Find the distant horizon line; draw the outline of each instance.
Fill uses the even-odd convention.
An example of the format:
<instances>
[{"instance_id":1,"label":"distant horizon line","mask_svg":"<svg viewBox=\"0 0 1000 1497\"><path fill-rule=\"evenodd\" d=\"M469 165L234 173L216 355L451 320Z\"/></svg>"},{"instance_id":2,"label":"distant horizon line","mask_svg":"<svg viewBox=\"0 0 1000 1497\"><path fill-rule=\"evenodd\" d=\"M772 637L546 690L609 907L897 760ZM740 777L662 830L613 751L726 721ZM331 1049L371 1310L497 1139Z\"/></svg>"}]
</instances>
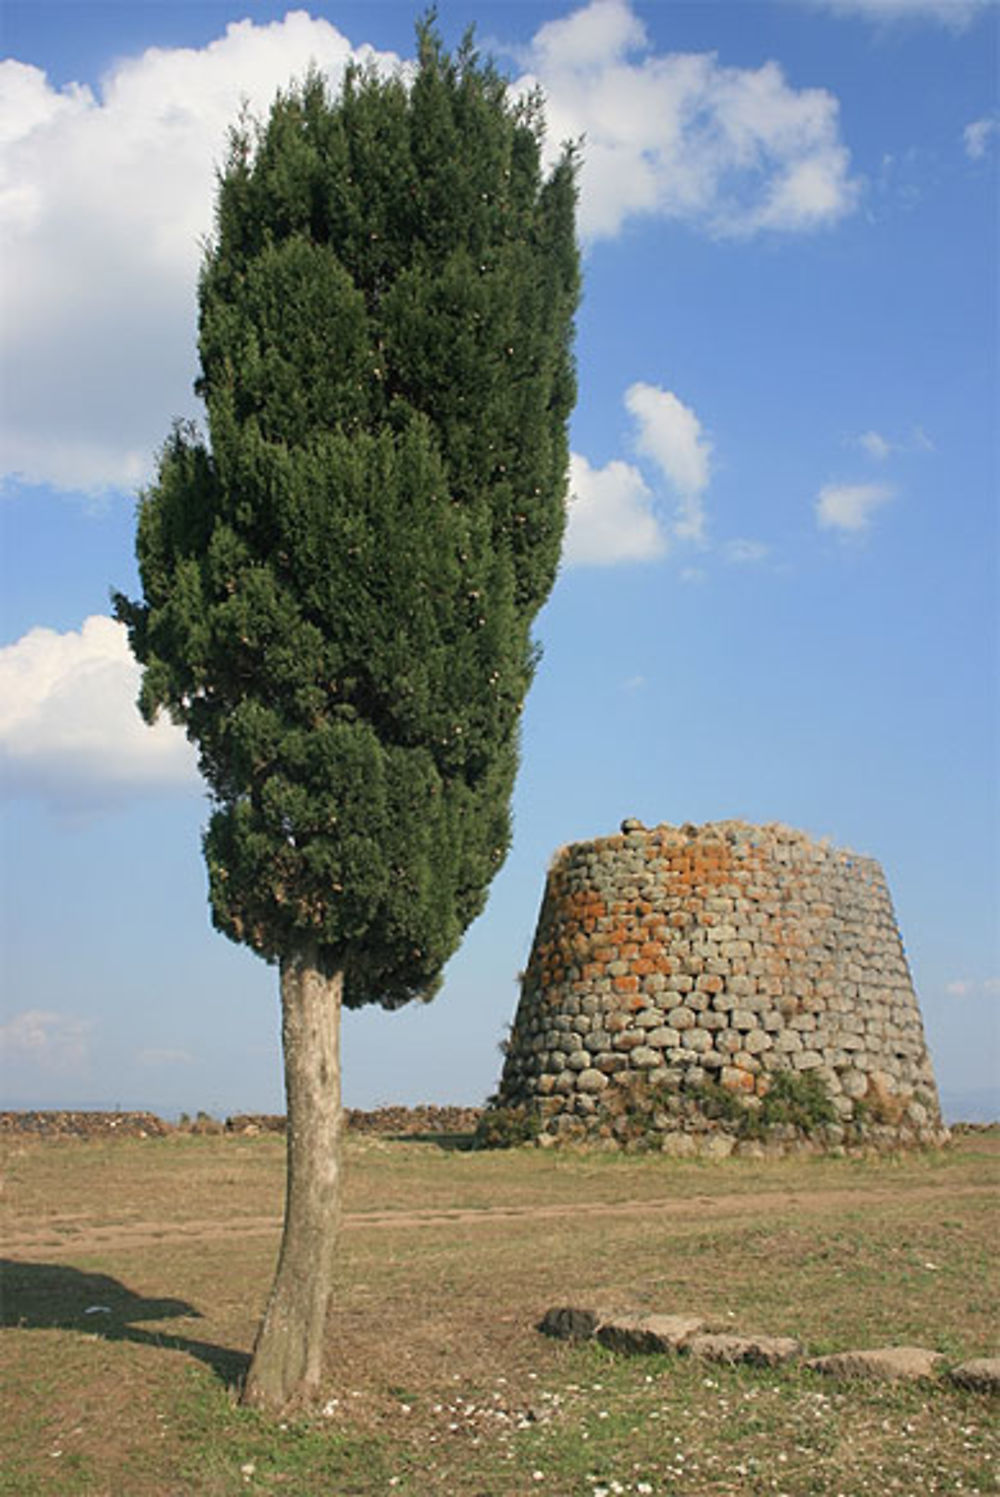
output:
<instances>
[{"instance_id":1,"label":"distant horizon line","mask_svg":"<svg viewBox=\"0 0 1000 1497\"><path fill-rule=\"evenodd\" d=\"M60 1102L18 1099L0 1104L0 1113L35 1113L86 1112L114 1114L146 1113L165 1122L178 1121L182 1116L195 1117L199 1114L221 1121L228 1116L247 1115L275 1116L284 1114L284 1107L275 1108L213 1104L209 1106L185 1105L155 1106L143 1103L70 1100ZM972 1088L961 1092L951 1090L939 1091L944 1122L949 1126L964 1123L1000 1123L1000 1084ZM381 1101L365 1105L345 1103L345 1111L375 1112L390 1108L477 1108L485 1105L483 1100L472 1102L450 1101L444 1102L425 1099L419 1102Z\"/></svg>"}]
</instances>

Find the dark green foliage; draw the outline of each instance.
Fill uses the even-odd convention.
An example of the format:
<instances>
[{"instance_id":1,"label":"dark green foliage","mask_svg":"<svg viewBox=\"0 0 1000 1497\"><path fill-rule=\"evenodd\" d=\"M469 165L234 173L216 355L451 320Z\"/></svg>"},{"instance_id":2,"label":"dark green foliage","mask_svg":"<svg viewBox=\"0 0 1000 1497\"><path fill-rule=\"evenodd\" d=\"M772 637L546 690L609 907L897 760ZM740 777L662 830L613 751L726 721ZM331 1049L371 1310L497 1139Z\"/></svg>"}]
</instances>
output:
<instances>
[{"instance_id":1,"label":"dark green foliage","mask_svg":"<svg viewBox=\"0 0 1000 1497\"><path fill-rule=\"evenodd\" d=\"M540 1131L541 1120L537 1110L527 1106L517 1105L508 1107L489 1106L480 1119L473 1138L473 1147L477 1149L505 1149L533 1142L537 1139Z\"/></svg>"},{"instance_id":2,"label":"dark green foliage","mask_svg":"<svg viewBox=\"0 0 1000 1497\"><path fill-rule=\"evenodd\" d=\"M611 1121L614 1135L621 1143L637 1148L655 1146L659 1133L705 1119L719 1126L719 1130L743 1140L767 1140L775 1129L791 1128L807 1136L821 1132L825 1125L838 1122L838 1115L824 1080L812 1072L780 1071L769 1076L767 1093L761 1098L748 1098L709 1075L699 1082L683 1081L678 1085L665 1082L651 1084L640 1074L600 1095L599 1117Z\"/></svg>"},{"instance_id":3,"label":"dark green foliage","mask_svg":"<svg viewBox=\"0 0 1000 1497\"><path fill-rule=\"evenodd\" d=\"M788 1123L808 1134L838 1121L838 1115L824 1080L813 1071L779 1071L771 1077L768 1091L762 1100L759 1117L765 1127Z\"/></svg>"},{"instance_id":4,"label":"dark green foliage","mask_svg":"<svg viewBox=\"0 0 1000 1497\"><path fill-rule=\"evenodd\" d=\"M685 1088L684 1096L706 1117L732 1126L740 1137L754 1139L766 1138L770 1130L779 1126L790 1126L807 1135L815 1133L827 1124L838 1122L838 1115L824 1080L814 1073L788 1070L773 1073L768 1079L768 1090L754 1105L749 1104L739 1095L711 1079Z\"/></svg>"},{"instance_id":5,"label":"dark green foliage","mask_svg":"<svg viewBox=\"0 0 1000 1497\"><path fill-rule=\"evenodd\" d=\"M309 944L325 968L345 970L345 1002L395 1004L430 994L506 854L521 708L536 662L529 627L554 581L563 530L568 418L574 397L571 326L578 294L573 153L542 178L539 104L512 105L501 79L466 46L452 60L426 25L412 83L353 68L335 100L315 74L279 98L262 128L236 130L219 187L216 234L200 279L200 382L211 440L180 426L163 448L157 480L141 501L137 544L144 600L115 599L145 673L140 704L148 719L165 706L197 745L215 805L204 840L214 923L271 960Z\"/></svg>"},{"instance_id":6,"label":"dark green foliage","mask_svg":"<svg viewBox=\"0 0 1000 1497\"><path fill-rule=\"evenodd\" d=\"M684 1096L701 1114L710 1119L745 1126L756 1120L741 1097L715 1079L707 1079L699 1083L685 1085Z\"/></svg>"}]
</instances>

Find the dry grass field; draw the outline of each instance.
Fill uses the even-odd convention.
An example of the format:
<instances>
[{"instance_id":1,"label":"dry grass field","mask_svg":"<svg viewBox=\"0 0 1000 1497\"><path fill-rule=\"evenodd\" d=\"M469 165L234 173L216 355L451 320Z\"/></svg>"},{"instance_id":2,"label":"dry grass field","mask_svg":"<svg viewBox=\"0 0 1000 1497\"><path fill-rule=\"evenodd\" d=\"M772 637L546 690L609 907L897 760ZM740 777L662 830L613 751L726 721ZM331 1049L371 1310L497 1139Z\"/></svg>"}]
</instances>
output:
<instances>
[{"instance_id":1,"label":"dry grass field","mask_svg":"<svg viewBox=\"0 0 1000 1497\"><path fill-rule=\"evenodd\" d=\"M798 1336L814 1352L897 1343L923 1344L956 1361L996 1351L999 1134L964 1135L945 1151L902 1158L699 1162L656 1157L543 1151L469 1152L458 1138L348 1137L346 1208L330 1337L328 1383L316 1410L276 1425L237 1407L234 1396L274 1266L283 1196L283 1140L267 1135L93 1141L4 1138L0 1493L136 1497L268 1492L307 1497L483 1497L741 1494L983 1494L996 1491L997 1421L989 1399L948 1385L834 1384L803 1368L729 1369L681 1357L629 1358L541 1337L534 1326L547 1307L564 1302L696 1311L743 1330Z\"/></svg>"}]
</instances>

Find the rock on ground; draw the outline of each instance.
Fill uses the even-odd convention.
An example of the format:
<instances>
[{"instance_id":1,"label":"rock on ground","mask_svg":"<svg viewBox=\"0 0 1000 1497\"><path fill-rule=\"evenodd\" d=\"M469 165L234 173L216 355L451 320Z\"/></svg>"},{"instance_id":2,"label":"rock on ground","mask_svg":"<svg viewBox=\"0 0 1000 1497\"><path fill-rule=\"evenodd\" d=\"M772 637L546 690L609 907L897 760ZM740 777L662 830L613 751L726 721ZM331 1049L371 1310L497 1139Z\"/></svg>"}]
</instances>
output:
<instances>
[{"instance_id":1,"label":"rock on ground","mask_svg":"<svg viewBox=\"0 0 1000 1497\"><path fill-rule=\"evenodd\" d=\"M690 1338L704 1329L705 1322L699 1317L689 1315L634 1314L610 1317L603 1321L596 1331L597 1339L608 1349L624 1353L641 1354L676 1352L686 1348Z\"/></svg>"},{"instance_id":2,"label":"rock on ground","mask_svg":"<svg viewBox=\"0 0 1000 1497\"><path fill-rule=\"evenodd\" d=\"M759 1366L775 1366L801 1356L804 1350L800 1342L791 1337L751 1336L734 1333L708 1334L694 1335L685 1348L691 1355L726 1363L747 1363Z\"/></svg>"},{"instance_id":3,"label":"rock on ground","mask_svg":"<svg viewBox=\"0 0 1000 1497\"><path fill-rule=\"evenodd\" d=\"M1000 1355L996 1356L973 1359L952 1368L949 1374L951 1381L961 1387L975 1391L1000 1393Z\"/></svg>"},{"instance_id":4,"label":"rock on ground","mask_svg":"<svg viewBox=\"0 0 1000 1497\"><path fill-rule=\"evenodd\" d=\"M570 1340L591 1338L595 1333L600 1323L600 1315L593 1309L568 1306L550 1308L543 1316L537 1327L540 1332L557 1339Z\"/></svg>"},{"instance_id":5,"label":"rock on ground","mask_svg":"<svg viewBox=\"0 0 1000 1497\"><path fill-rule=\"evenodd\" d=\"M805 1364L808 1368L839 1378L867 1377L910 1380L934 1377L945 1359L939 1354L924 1348L909 1346L893 1346L866 1350L848 1351L811 1359Z\"/></svg>"}]
</instances>

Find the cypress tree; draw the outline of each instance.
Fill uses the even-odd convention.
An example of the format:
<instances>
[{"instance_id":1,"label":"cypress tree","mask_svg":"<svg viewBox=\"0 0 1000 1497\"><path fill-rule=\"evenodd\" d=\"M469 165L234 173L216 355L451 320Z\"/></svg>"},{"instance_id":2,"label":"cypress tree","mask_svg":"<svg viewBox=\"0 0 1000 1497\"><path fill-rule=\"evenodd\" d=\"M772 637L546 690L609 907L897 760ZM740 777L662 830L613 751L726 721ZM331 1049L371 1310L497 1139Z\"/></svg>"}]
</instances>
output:
<instances>
[{"instance_id":1,"label":"cypress tree","mask_svg":"<svg viewBox=\"0 0 1000 1497\"><path fill-rule=\"evenodd\" d=\"M276 1409L317 1387L339 1192L339 1008L430 998L507 852L521 709L536 663L530 624L554 583L564 525L568 419L575 393L571 345L578 286L574 153L567 148L547 177L541 167L543 116L538 97L519 103L468 40L450 57L428 20L418 28L418 63L408 78L352 65L335 97L315 71L279 95L264 124L243 121L233 133L199 288L200 381L209 435L178 425L163 448L155 481L140 498L137 544L143 599L115 598L144 672L139 706L150 721L164 707L195 742L213 806L204 841L213 924L280 967L289 1159L285 1229L278 1269L243 1395L248 1402Z\"/></svg>"}]
</instances>

